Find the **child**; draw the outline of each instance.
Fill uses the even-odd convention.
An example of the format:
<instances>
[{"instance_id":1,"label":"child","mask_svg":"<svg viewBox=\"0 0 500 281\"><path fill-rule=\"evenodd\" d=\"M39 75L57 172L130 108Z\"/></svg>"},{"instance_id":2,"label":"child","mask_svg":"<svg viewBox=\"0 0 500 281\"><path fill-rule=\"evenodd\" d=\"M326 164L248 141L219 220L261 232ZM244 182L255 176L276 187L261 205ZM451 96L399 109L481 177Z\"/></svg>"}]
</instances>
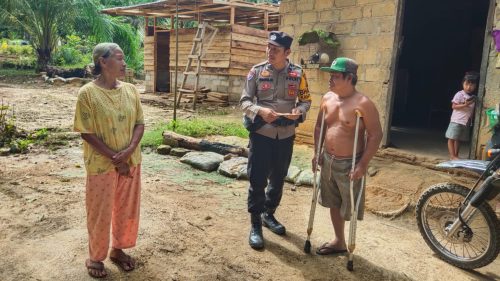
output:
<instances>
[{"instance_id":1,"label":"child","mask_svg":"<svg viewBox=\"0 0 500 281\"><path fill-rule=\"evenodd\" d=\"M458 158L460 142L468 141L470 134L470 124L471 118L475 105L475 91L477 88L479 77L478 73L474 72L467 72L462 81L463 90L456 93L452 101L452 107L453 111L451 117L450 123L445 135L448 140L448 148L451 160L457 160Z\"/></svg>"}]
</instances>

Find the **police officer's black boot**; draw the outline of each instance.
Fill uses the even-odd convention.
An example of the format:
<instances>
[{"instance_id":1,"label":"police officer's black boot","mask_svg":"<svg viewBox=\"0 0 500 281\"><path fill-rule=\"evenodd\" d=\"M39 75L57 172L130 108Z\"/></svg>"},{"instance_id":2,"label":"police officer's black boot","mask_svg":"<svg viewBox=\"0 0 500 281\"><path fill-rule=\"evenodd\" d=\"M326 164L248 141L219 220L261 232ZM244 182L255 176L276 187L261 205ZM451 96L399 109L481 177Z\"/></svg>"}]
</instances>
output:
<instances>
[{"instance_id":1,"label":"police officer's black boot","mask_svg":"<svg viewBox=\"0 0 500 281\"><path fill-rule=\"evenodd\" d=\"M251 228L249 238L249 245L254 249L260 249L264 248L264 243L262 231L262 221L259 213L252 213L251 216Z\"/></svg>"},{"instance_id":2,"label":"police officer's black boot","mask_svg":"<svg viewBox=\"0 0 500 281\"><path fill-rule=\"evenodd\" d=\"M249 238L249 245L254 249L260 249L264 248L264 242L262 230L262 222L260 214L256 213L256 214L252 213L251 216L251 228Z\"/></svg>"},{"instance_id":3,"label":"police officer's black boot","mask_svg":"<svg viewBox=\"0 0 500 281\"><path fill-rule=\"evenodd\" d=\"M267 211L262 214L262 221L264 226L269 228L270 230L276 234L281 235L285 235L286 231L285 227L279 222L278 222L274 216L274 212L272 211Z\"/></svg>"}]
</instances>

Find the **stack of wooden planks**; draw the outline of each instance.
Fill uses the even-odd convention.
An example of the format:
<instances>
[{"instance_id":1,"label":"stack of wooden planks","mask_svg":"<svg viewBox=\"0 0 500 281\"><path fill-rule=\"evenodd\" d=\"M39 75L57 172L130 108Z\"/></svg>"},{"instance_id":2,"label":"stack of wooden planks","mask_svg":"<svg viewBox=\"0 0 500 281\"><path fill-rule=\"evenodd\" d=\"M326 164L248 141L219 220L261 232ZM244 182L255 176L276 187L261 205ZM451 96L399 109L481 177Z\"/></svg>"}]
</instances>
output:
<instances>
[{"instance_id":1,"label":"stack of wooden planks","mask_svg":"<svg viewBox=\"0 0 500 281\"><path fill-rule=\"evenodd\" d=\"M198 103L214 105L220 106L224 107L229 106L229 94L222 93L216 92L210 92L206 93L198 93L197 97L197 101ZM181 102L192 103L194 96L193 94L183 94L183 96Z\"/></svg>"}]
</instances>

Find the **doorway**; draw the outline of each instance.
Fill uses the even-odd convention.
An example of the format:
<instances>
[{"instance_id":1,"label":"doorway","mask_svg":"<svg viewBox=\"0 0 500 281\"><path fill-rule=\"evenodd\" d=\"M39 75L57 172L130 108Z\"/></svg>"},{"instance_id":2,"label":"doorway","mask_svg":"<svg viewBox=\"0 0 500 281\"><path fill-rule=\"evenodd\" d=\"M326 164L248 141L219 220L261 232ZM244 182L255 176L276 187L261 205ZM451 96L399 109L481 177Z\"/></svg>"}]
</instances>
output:
<instances>
[{"instance_id":1,"label":"doorway","mask_svg":"<svg viewBox=\"0 0 500 281\"><path fill-rule=\"evenodd\" d=\"M405 1L400 21L403 23L400 38L400 49L394 77L392 115L389 136L389 146L412 151L417 151L440 157L447 157L447 141L444 136L451 116L451 101L454 95L462 89L462 79L466 71L479 71L481 67L485 30L491 0L419 0L417 1ZM466 144L462 144L460 156L466 159L469 151Z\"/></svg>"},{"instance_id":2,"label":"doorway","mask_svg":"<svg viewBox=\"0 0 500 281\"><path fill-rule=\"evenodd\" d=\"M156 56L155 85L155 92L170 92L170 71L169 67L170 61L170 31L156 31L156 44L155 48Z\"/></svg>"}]
</instances>

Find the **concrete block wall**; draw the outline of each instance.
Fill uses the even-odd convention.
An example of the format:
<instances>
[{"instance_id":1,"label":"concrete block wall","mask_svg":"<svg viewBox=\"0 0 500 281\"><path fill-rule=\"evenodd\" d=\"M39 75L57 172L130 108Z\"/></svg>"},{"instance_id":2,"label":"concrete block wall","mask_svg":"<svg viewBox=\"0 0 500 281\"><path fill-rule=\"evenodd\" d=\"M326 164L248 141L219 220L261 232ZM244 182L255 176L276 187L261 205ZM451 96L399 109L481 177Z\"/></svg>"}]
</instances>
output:
<instances>
[{"instance_id":1,"label":"concrete block wall","mask_svg":"<svg viewBox=\"0 0 500 281\"><path fill-rule=\"evenodd\" d=\"M154 71L150 70L145 70L145 91L149 93L155 92L154 91Z\"/></svg>"},{"instance_id":2,"label":"concrete block wall","mask_svg":"<svg viewBox=\"0 0 500 281\"><path fill-rule=\"evenodd\" d=\"M229 102L236 103L239 101L245 81L246 77L244 76L222 75L214 75L204 74L200 75L199 82L199 87L203 87L211 89L211 91L229 94ZM187 85L188 88L193 88L194 84L194 76L188 76ZM175 75L174 73L171 73L171 90L173 93ZM180 72L178 75L178 85L180 86L183 76Z\"/></svg>"},{"instance_id":3,"label":"concrete block wall","mask_svg":"<svg viewBox=\"0 0 500 281\"><path fill-rule=\"evenodd\" d=\"M304 32L319 29L335 33L341 44L337 56L344 56L352 58L359 63L358 76L358 89L372 99L376 104L381 116L382 125L387 117L385 113L395 30L398 0L282 0L280 7L281 20L280 29L292 35L295 39L292 45L291 59L298 63L301 58L308 59L311 53L304 48L299 48L298 39ZM297 137L298 141L311 143L312 130L318 113L318 107L322 95L328 91L328 83L329 75L316 69L305 69L313 100L313 104L307 120L299 127Z\"/></svg>"},{"instance_id":4,"label":"concrete block wall","mask_svg":"<svg viewBox=\"0 0 500 281\"><path fill-rule=\"evenodd\" d=\"M484 110L491 107L495 107L496 104L500 103L500 68L495 67L500 59L499 54L496 50L496 46L494 41L492 38L490 46L490 50L488 54L488 65L486 73L481 73L481 75L486 75L485 87L485 91L483 103L483 109L481 113L481 125L479 130L477 151L476 152L476 156L480 157L481 144L486 144L491 137L491 133L489 127L487 127L485 122L487 117ZM487 27L487 30L500 29L500 0L496 0L496 5L494 13L494 18L491 27Z\"/></svg>"}]
</instances>

